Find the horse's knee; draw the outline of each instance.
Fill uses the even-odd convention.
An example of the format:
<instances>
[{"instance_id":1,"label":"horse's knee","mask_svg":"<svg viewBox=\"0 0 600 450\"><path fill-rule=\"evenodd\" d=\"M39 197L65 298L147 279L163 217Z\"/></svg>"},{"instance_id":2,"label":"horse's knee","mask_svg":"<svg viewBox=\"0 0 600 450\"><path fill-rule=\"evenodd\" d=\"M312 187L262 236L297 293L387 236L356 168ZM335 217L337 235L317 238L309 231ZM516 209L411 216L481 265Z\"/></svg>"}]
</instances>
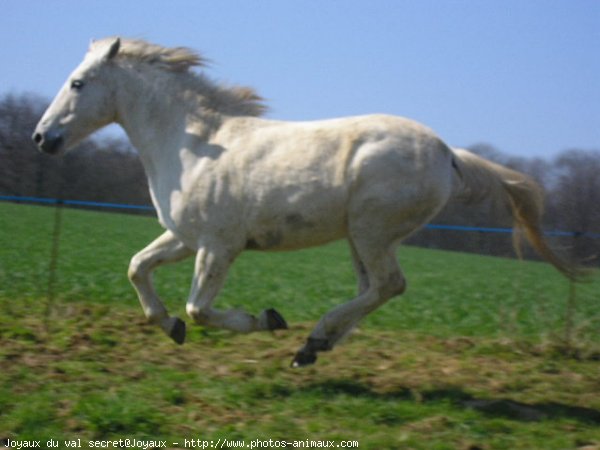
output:
<instances>
[{"instance_id":1,"label":"horse's knee","mask_svg":"<svg viewBox=\"0 0 600 450\"><path fill-rule=\"evenodd\" d=\"M143 277L143 273L145 272L143 266L143 261L139 254L135 254L132 258L129 265L128 272L128 277L131 282L140 281Z\"/></svg>"},{"instance_id":2,"label":"horse's knee","mask_svg":"<svg viewBox=\"0 0 600 450\"><path fill-rule=\"evenodd\" d=\"M149 273L164 262L164 260L143 250L133 256L130 262L128 270L128 276L131 282L136 282L143 281L147 279Z\"/></svg>"}]
</instances>

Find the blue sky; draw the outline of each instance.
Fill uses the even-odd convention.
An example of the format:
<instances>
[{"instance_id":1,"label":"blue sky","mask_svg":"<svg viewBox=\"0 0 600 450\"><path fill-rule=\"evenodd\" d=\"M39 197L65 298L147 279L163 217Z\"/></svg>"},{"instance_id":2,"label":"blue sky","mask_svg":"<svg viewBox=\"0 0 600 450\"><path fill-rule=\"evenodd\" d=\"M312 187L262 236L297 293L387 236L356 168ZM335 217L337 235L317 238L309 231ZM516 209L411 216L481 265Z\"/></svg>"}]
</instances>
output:
<instances>
[{"instance_id":1,"label":"blue sky","mask_svg":"<svg viewBox=\"0 0 600 450\"><path fill-rule=\"evenodd\" d=\"M600 149L600 0L208 0L97 0L2 0L0 22L0 94L34 92L51 99L69 73L83 57L90 39L113 35L143 38L160 44L195 48L213 61L208 74L224 81L254 86L269 102L269 117L287 120L306 120L369 113L387 113L411 117L433 128L449 145L464 146L485 142L513 155L550 157L568 148Z\"/></svg>"}]
</instances>

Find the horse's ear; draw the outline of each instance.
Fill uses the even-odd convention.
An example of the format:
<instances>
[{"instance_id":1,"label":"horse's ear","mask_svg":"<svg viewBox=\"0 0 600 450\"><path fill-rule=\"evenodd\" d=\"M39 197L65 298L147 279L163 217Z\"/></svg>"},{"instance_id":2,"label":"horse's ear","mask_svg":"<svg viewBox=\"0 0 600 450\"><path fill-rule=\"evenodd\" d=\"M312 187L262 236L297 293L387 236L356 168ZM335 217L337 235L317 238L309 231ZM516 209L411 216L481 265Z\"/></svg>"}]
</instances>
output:
<instances>
[{"instance_id":1,"label":"horse's ear","mask_svg":"<svg viewBox=\"0 0 600 450\"><path fill-rule=\"evenodd\" d=\"M116 56L119 50L121 41L120 42L120 38L116 38L115 40L110 46L107 52L104 57L106 60L110 60Z\"/></svg>"}]
</instances>

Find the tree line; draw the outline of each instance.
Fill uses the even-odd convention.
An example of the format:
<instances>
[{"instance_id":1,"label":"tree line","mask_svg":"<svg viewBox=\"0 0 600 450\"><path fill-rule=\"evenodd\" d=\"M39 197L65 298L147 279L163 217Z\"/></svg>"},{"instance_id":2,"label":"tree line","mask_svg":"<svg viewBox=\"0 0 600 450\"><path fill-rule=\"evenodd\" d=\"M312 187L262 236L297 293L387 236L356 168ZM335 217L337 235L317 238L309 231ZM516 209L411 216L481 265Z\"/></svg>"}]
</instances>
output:
<instances>
[{"instance_id":1,"label":"tree line","mask_svg":"<svg viewBox=\"0 0 600 450\"><path fill-rule=\"evenodd\" d=\"M29 137L47 105L45 100L34 95L17 95L7 94L0 98L0 195L44 197L140 205L150 205L146 176L136 152L126 140L117 138L89 138L64 157L58 158L39 153ZM573 235L550 237L552 244L570 257L595 265L599 263L600 241L600 150L568 149L550 159L509 156L486 144L471 146L470 150L486 158L530 175L542 185L546 194L545 230L571 231ZM424 229L411 237L407 243L425 247L506 256L514 254L511 234ZM477 205L466 206L457 201L451 201L435 219L433 223L482 227L512 227L506 205L485 201Z\"/></svg>"},{"instance_id":2,"label":"tree line","mask_svg":"<svg viewBox=\"0 0 600 450\"><path fill-rule=\"evenodd\" d=\"M116 138L90 139L83 142L75 149L64 157L55 157L39 152L31 140L31 134L46 108L47 102L33 95L5 95L0 101L0 195L28 196L132 204L150 204L146 178L141 164L137 155L127 141Z\"/></svg>"}]
</instances>

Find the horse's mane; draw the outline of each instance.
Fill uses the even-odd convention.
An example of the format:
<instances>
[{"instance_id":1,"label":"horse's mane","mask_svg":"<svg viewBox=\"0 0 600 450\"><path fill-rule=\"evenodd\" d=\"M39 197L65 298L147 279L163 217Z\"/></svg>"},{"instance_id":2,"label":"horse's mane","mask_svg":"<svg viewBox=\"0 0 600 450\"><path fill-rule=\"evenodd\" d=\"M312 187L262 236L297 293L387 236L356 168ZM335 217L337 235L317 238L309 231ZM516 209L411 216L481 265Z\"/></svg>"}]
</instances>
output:
<instances>
[{"instance_id":1,"label":"horse's mane","mask_svg":"<svg viewBox=\"0 0 600 450\"><path fill-rule=\"evenodd\" d=\"M116 58L126 60L148 64L165 71L180 75L181 82L186 84L186 88L197 92L202 98L202 106L215 112L230 115L238 115L259 116L265 113L267 108L262 97L257 94L255 90L249 87L237 86L229 86L214 82L202 74L190 70L195 67L207 67L208 60L196 52L186 47L164 47L139 39L121 39L121 44ZM92 42L90 51L103 47L116 39L111 37Z\"/></svg>"}]
</instances>

